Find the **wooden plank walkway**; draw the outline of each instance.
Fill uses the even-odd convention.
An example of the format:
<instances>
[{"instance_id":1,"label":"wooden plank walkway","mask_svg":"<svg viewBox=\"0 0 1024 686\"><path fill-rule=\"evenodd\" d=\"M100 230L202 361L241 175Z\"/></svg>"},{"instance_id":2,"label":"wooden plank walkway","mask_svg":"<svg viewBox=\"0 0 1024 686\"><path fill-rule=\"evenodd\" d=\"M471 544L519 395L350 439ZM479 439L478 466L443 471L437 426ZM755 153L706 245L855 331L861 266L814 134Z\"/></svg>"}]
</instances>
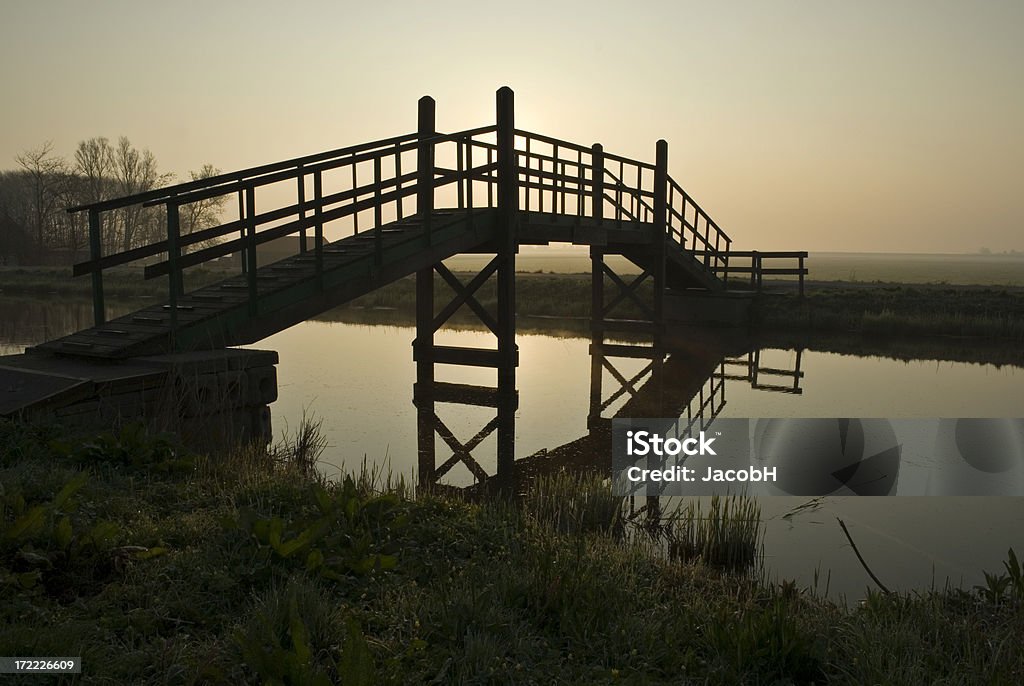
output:
<instances>
[{"instance_id":1,"label":"wooden plank walkway","mask_svg":"<svg viewBox=\"0 0 1024 686\"><path fill-rule=\"evenodd\" d=\"M258 268L257 275L259 306L255 312L251 311L247 276L238 275L178 297L174 331L169 303L155 304L119 318L30 348L29 352L113 359L169 352L175 349L208 349L254 342L250 332L258 330L262 337L296 324L288 309L327 291L325 297L317 298L319 312L341 304L377 288L455 254L485 244L492 238L491 210L475 211L471 229L465 211L440 211L433 213L434 246L424 245L421 222L411 217L382 227L382 264L376 264L373 230L322 246L322 290L318 283L317 259L313 250ZM317 313L302 307L304 319Z\"/></svg>"}]
</instances>

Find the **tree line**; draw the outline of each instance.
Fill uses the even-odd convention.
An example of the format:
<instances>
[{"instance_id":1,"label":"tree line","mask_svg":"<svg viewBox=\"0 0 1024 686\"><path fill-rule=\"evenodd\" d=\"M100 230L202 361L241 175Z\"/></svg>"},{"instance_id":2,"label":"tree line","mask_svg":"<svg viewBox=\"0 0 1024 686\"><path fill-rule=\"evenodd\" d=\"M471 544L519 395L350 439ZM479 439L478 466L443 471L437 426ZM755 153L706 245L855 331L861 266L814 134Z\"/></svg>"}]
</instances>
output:
<instances>
[{"instance_id":1,"label":"tree line","mask_svg":"<svg viewBox=\"0 0 1024 686\"><path fill-rule=\"evenodd\" d=\"M67 208L148 191L175 182L174 174L160 172L154 155L147 149L138 149L123 135L114 143L104 137L96 137L79 143L71 159L55 154L50 141L16 156L17 169L0 172L0 264L70 264L89 258L88 216L85 212L67 214ZM167 231L163 208L134 205L104 214L101 230L102 254L118 252L160 240ZM225 198L219 197L182 205L180 221L183 234L217 225ZM220 172L209 163L189 173L190 179L196 180L216 175Z\"/></svg>"}]
</instances>

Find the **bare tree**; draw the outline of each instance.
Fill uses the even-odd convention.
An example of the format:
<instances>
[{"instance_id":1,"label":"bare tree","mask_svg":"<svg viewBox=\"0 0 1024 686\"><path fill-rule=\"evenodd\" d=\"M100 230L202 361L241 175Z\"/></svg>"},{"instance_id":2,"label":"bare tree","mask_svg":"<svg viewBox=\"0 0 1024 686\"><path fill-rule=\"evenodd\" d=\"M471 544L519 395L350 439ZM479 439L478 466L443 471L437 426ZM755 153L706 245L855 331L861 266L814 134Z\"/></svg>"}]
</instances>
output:
<instances>
[{"instance_id":1,"label":"bare tree","mask_svg":"<svg viewBox=\"0 0 1024 686\"><path fill-rule=\"evenodd\" d=\"M109 198L113 195L114 151L106 137L95 137L79 143L75 153L75 172L81 179L78 198L71 204L86 205L96 203ZM109 223L101 228L101 243L104 254L113 250L117 240L116 227Z\"/></svg>"},{"instance_id":2,"label":"bare tree","mask_svg":"<svg viewBox=\"0 0 1024 686\"><path fill-rule=\"evenodd\" d=\"M66 164L63 159L52 154L52 142L47 141L38 148L19 154L15 159L27 175L29 186L30 208L30 229L34 235L36 259L41 261L44 253L53 214L57 209L57 200L61 185L66 177Z\"/></svg>"},{"instance_id":3,"label":"bare tree","mask_svg":"<svg viewBox=\"0 0 1024 686\"><path fill-rule=\"evenodd\" d=\"M155 158L148 149L140 150L133 147L127 137L121 136L114 151L114 176L117 195L128 196L154 189L170 181L173 175L159 175ZM161 233L158 224L158 214L151 208L144 208L139 203L121 209L121 249L126 251L140 243L155 239Z\"/></svg>"},{"instance_id":4,"label":"bare tree","mask_svg":"<svg viewBox=\"0 0 1024 686\"><path fill-rule=\"evenodd\" d=\"M200 230L217 226L221 221L221 213L226 200L226 196L219 196L203 199L182 205L180 218L182 233L189 234ZM205 164L197 171L191 171L190 176L193 181L205 179L215 176L222 172L210 164ZM192 252L218 243L217 239L211 239L188 246Z\"/></svg>"}]
</instances>

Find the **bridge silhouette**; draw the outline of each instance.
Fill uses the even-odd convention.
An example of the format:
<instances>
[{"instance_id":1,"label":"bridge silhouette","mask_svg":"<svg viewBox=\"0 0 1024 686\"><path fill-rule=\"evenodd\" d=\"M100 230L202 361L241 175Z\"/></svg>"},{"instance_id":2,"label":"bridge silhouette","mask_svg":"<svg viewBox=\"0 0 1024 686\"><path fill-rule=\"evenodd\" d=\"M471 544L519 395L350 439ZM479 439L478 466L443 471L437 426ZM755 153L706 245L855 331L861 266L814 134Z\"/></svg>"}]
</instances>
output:
<instances>
[{"instance_id":1,"label":"bridge silhouette","mask_svg":"<svg viewBox=\"0 0 1024 686\"><path fill-rule=\"evenodd\" d=\"M110 362L247 345L411 274L416 278L415 401L426 427L435 402L468 397L498 406L499 471L511 463L514 425L515 371L517 365L515 267L520 246L561 242L590 247L592 290L592 348L602 356L642 357L663 364L667 301L680 294L735 295L736 275L747 289L760 288L764 275L797 275L802 296L806 252L734 252L730 237L668 173L668 144L658 140L653 164L612 154L598 144L584 146L515 127L513 91L506 87L496 91L496 124L448 134L436 131L434 99L425 96L419 100L416 132L69 209L88 213L90 260L74 266L74 275L92 278L94 326L30 348L32 354ZM167 301L109 321L105 318L104 271L144 259L143 278L167 278ZM162 208L167 231L160 241L104 255L103 227L128 208ZM435 334L462 307L470 308L494 337L494 347L473 348L436 345ZM436 365L467 365L497 369L497 388L476 390L436 380ZM238 214L214 227L182 233L182 216L194 203L226 199ZM189 269L240 253L240 273L214 284L188 289ZM465 252L494 255L484 267L464 282L442 262ZM268 264L258 264L258 246L287 237L298 237L296 255ZM421 469L434 473L433 436L421 428ZM496 280L497 308L488 311L476 297L481 285ZM604 258L621 255L641 270L638 275L621 276ZM612 335L646 336L647 346L626 345L605 340ZM452 294L438 310L434 294L439 283L447 284ZM765 260L788 260L796 266L766 267Z\"/></svg>"}]
</instances>

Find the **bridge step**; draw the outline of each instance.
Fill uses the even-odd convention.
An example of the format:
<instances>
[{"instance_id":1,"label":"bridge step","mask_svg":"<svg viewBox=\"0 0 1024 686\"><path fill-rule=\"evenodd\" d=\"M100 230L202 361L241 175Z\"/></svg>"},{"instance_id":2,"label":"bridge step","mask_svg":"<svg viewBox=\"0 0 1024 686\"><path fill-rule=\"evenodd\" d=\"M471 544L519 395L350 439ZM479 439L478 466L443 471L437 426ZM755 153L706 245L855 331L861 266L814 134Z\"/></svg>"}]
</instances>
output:
<instances>
[{"instance_id":1,"label":"bridge step","mask_svg":"<svg viewBox=\"0 0 1024 686\"><path fill-rule=\"evenodd\" d=\"M222 281L181 296L174 309L177 331L173 337L170 327L171 304L157 303L110 322L35 346L34 351L93 358L122 359L140 355L169 352L175 345L183 349L223 344L234 345L254 330L263 335L266 329L291 325L289 307L302 304L295 302L271 313L251 313L245 308L249 295L248 275L235 272ZM368 281L364 270L349 269L350 265L361 264L390 280L462 251L473 250L492 237L485 230L492 227L493 209L476 212L476 231L470 231L463 211L437 213L432 224L438 241L428 250L422 250L418 244L405 242L422 233L422 220L405 218L380 229L367 231L324 245L320 251L326 287L333 290L324 300L344 302L376 287L373 275ZM296 297L307 298L314 278L319 274L316 251L308 250L275 263L259 266L256 273L258 296L274 298L277 306L283 301L282 294L297 286ZM465 359L470 365L497 366L496 351L451 349L439 351L440 357L458 365ZM383 264L372 267L367 263L380 247L384 247ZM382 244L373 243L379 237Z\"/></svg>"}]
</instances>

